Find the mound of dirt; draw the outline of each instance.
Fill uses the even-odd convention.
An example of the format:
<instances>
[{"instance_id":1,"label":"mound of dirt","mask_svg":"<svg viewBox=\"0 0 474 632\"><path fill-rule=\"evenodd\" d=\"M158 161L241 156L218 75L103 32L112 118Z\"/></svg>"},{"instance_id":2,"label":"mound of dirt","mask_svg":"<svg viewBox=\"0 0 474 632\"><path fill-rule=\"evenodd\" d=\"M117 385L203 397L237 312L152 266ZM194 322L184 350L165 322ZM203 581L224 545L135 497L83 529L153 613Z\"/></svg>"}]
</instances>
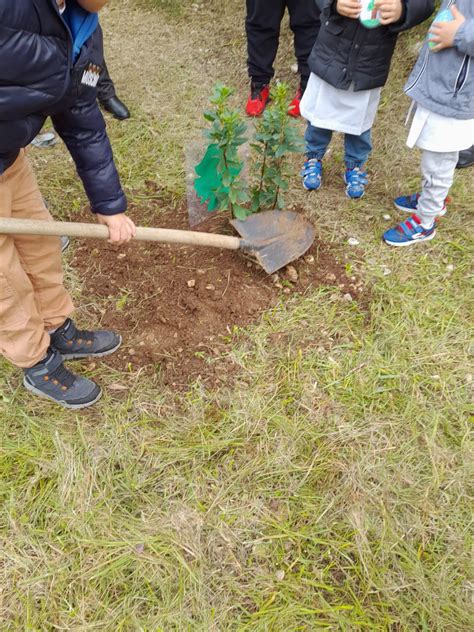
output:
<instances>
[{"instance_id":1,"label":"mound of dirt","mask_svg":"<svg viewBox=\"0 0 474 632\"><path fill-rule=\"evenodd\" d=\"M357 299L363 291L361 282L354 277L348 278L344 266L331 246L317 241L306 256L278 274L269 276L241 252L162 245L136 242L123 248L117 248L103 242L77 241L72 264L85 281L83 299L98 306L102 313L101 326L114 328L123 335L124 345L119 353L107 359L108 364L121 371L145 367L158 373L164 384L183 388L198 377L210 384L218 382L233 369L226 356L234 329L255 322L264 311L272 307L280 300L297 292L302 293L322 285L337 286L341 292ZM187 229L185 211L170 211L159 216L159 226ZM219 215L197 228L210 232L231 232L227 218ZM132 210L132 216L144 216Z\"/></svg>"}]
</instances>

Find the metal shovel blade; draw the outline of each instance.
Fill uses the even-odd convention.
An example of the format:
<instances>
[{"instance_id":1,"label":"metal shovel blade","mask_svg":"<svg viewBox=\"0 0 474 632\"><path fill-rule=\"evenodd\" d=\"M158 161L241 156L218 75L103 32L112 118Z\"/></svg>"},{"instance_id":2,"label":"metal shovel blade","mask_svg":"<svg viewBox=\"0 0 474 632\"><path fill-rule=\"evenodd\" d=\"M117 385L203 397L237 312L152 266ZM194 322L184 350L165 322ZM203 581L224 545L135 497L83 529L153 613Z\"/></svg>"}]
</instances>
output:
<instances>
[{"instance_id":1,"label":"metal shovel blade","mask_svg":"<svg viewBox=\"0 0 474 632\"><path fill-rule=\"evenodd\" d=\"M313 243L315 238L315 227L301 214L289 211L266 211L249 216L244 220L232 220L231 223L238 232L242 238L241 248L255 257L266 272L272 274L303 255Z\"/></svg>"}]
</instances>

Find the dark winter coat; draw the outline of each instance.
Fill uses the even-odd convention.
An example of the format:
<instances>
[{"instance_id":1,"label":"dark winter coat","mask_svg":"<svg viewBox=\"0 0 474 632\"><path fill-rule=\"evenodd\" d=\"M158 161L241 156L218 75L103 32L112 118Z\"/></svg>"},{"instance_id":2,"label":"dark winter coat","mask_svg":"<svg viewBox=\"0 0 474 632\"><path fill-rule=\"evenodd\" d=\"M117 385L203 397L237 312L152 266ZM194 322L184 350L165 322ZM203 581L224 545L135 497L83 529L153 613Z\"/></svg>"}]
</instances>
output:
<instances>
[{"instance_id":1,"label":"dark winter coat","mask_svg":"<svg viewBox=\"0 0 474 632\"><path fill-rule=\"evenodd\" d=\"M337 0L315 0L321 10L321 28L309 59L310 70L329 84L339 89L347 90L353 82L355 91L371 89L381 87L385 84L388 77L391 61L399 33L421 23L434 12L434 0L405 0L404 14L399 22L392 25L369 29L363 26L358 19L345 18L336 12Z\"/></svg>"},{"instance_id":2,"label":"dark winter coat","mask_svg":"<svg viewBox=\"0 0 474 632\"><path fill-rule=\"evenodd\" d=\"M125 211L127 204L114 163L112 151L106 132L104 120L96 102L97 90L83 81L84 74L91 64L100 67L103 63L102 33L98 28L82 48L76 63L72 63L72 37L70 31L58 10L56 0L0 0L0 175L12 165L21 149L29 144L41 129L47 117L51 116L55 128L66 144L73 158L94 212L110 216Z\"/></svg>"}]
</instances>

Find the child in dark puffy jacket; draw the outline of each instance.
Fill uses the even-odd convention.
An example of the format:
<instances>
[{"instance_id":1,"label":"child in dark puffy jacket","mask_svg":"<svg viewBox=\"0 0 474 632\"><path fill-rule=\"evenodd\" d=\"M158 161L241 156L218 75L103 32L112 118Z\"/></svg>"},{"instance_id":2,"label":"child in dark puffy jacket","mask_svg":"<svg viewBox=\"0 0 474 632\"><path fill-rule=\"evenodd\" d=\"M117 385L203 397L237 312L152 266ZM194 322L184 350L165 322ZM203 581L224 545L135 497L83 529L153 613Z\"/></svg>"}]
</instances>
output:
<instances>
[{"instance_id":1,"label":"child in dark puffy jacket","mask_svg":"<svg viewBox=\"0 0 474 632\"><path fill-rule=\"evenodd\" d=\"M49 116L71 153L98 221L109 228L111 242L121 244L135 236L135 225L125 214L127 202L120 184L104 122L96 101L96 87L102 62L101 36L96 11L106 4L105 0L0 0L0 217L51 221L25 152L26 148ZM79 331L71 319L73 304L63 283L60 238L0 234L0 354L24 370L24 385L30 391L73 409L88 407L99 399L101 390L94 382L71 373L62 362L66 359L108 355L121 345L121 337L112 331Z\"/></svg>"},{"instance_id":2,"label":"child in dark puffy jacket","mask_svg":"<svg viewBox=\"0 0 474 632\"><path fill-rule=\"evenodd\" d=\"M316 0L321 10L321 28L309 59L310 79L301 103L301 115L309 121L305 137L307 158L302 171L303 185L306 190L317 190L322 186L323 161L334 131L341 132L345 134L345 168L344 177L347 197L358 199L364 195L368 180L364 167L372 150L371 131L380 99L381 91L387 80L398 34L424 21L434 10L434 0L375 0L374 9L378 12L380 24L377 28L367 28L360 20L362 5L358 0Z\"/></svg>"},{"instance_id":3,"label":"child in dark puffy jacket","mask_svg":"<svg viewBox=\"0 0 474 632\"><path fill-rule=\"evenodd\" d=\"M410 148L416 146L422 150L421 169L422 175L421 192L396 198L395 207L410 214L410 218L384 233L384 241L391 246L406 246L433 239L436 232L437 218L446 213L446 201L453 179L460 152L474 146L474 0L444 0L442 4L443 12L434 23L416 64L405 87L405 91L412 99L414 112L407 143Z\"/></svg>"}]
</instances>

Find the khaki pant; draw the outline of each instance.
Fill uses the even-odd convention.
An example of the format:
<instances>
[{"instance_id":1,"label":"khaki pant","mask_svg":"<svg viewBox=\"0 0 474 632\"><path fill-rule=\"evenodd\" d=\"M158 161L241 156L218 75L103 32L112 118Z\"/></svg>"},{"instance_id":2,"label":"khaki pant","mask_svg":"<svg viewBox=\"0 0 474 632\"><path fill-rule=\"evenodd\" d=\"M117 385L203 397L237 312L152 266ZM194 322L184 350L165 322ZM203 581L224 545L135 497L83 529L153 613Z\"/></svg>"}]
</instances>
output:
<instances>
[{"instance_id":1,"label":"khaki pant","mask_svg":"<svg viewBox=\"0 0 474 632\"><path fill-rule=\"evenodd\" d=\"M48 331L61 325L73 312L73 303L63 284L60 239L56 237L10 236L0 234L0 353L17 366L27 368L33 366L45 356L50 342ZM0 216L50 221L51 217L45 206L34 175L23 150L16 161L0 178Z\"/></svg>"}]
</instances>

